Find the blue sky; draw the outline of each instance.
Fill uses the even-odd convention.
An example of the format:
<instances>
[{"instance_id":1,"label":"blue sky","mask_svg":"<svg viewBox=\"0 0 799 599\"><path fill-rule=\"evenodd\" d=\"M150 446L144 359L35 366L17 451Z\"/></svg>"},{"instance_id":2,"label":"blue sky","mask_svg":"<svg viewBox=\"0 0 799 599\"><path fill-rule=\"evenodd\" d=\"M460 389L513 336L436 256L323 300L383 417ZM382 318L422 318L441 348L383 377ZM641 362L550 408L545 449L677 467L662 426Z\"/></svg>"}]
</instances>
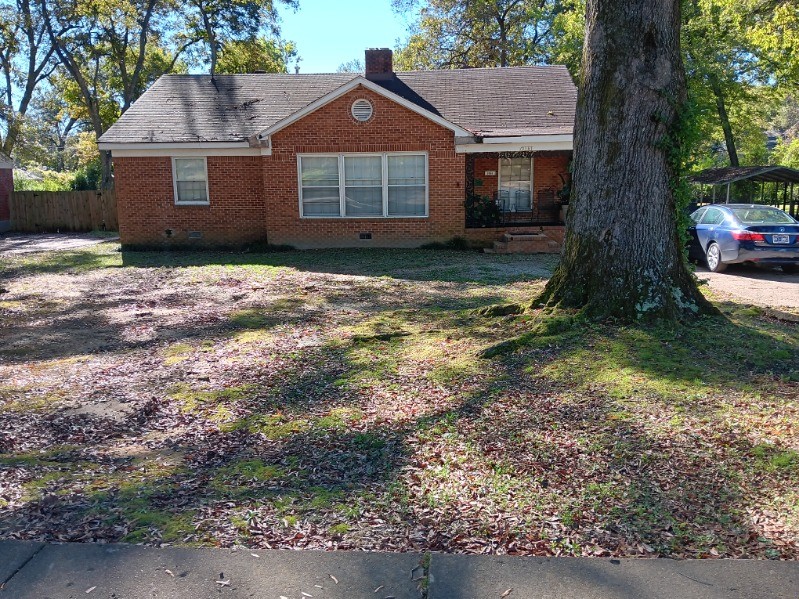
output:
<instances>
[{"instance_id":1,"label":"blue sky","mask_svg":"<svg viewBox=\"0 0 799 599\"><path fill-rule=\"evenodd\" d=\"M397 39L406 37L408 20L392 11L391 0L299 0L300 8L296 13L285 8L280 9L282 19L281 36L296 43L300 59L300 73L335 72L339 65L357 58L363 61L364 49L371 47L394 47Z\"/></svg>"}]
</instances>

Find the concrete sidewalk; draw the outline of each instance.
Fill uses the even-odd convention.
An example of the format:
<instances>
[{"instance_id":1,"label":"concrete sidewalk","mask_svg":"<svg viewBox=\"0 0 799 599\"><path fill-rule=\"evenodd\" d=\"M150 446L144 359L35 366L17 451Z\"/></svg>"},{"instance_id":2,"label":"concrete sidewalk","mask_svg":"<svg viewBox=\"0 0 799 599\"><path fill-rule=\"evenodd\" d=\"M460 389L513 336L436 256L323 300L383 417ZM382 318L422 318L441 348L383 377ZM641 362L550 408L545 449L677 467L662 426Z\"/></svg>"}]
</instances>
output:
<instances>
[{"instance_id":1,"label":"concrete sidewalk","mask_svg":"<svg viewBox=\"0 0 799 599\"><path fill-rule=\"evenodd\" d=\"M618 599L741 599L746 598L799 599L799 562L740 561L679 561L660 559L629 559L523 558L434 554L426 559L422 554L390 554L386 553L195 549L82 544L52 545L7 541L0 543L0 598L61 599L209 598L340 599L366 598L375 599Z\"/></svg>"},{"instance_id":2,"label":"concrete sidewalk","mask_svg":"<svg viewBox=\"0 0 799 599\"><path fill-rule=\"evenodd\" d=\"M115 241L119 239L118 235L112 234L82 233L64 233L44 234L22 233L7 233L0 235L0 255L13 255L57 251L68 251L85 248L102 243Z\"/></svg>"}]
</instances>

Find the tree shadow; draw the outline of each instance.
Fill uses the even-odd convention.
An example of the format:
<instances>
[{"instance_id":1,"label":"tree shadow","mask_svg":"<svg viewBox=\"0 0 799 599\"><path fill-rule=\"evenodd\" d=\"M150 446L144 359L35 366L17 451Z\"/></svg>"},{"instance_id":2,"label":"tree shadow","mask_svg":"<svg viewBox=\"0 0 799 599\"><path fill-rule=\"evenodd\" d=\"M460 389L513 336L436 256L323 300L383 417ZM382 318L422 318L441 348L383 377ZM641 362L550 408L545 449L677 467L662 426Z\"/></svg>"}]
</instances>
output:
<instances>
[{"instance_id":1,"label":"tree shadow","mask_svg":"<svg viewBox=\"0 0 799 599\"><path fill-rule=\"evenodd\" d=\"M262 546L581 555L631 555L795 557L799 551L788 527L781 533L751 516L797 487L797 457L779 435L754 434L762 419L776 418L770 404L796 411L792 395L779 393L796 385L797 329L733 304L722 304L730 318L706 318L690 328L583 325L537 329L511 350L483 360L479 350L533 327L526 317L489 318L469 312L468 306L495 298L491 293L464 300L452 297L452 310L433 310L435 302L397 310L397 297L378 284L355 298L375 310L336 328L325 309L346 307L354 298L323 287L312 290L323 309L308 311L305 303L250 304L213 322L187 321L172 338L231 342L242 331L276 336L277 342L259 340L240 360L220 364L213 355L207 362L214 370L204 379L187 373L203 356L194 344L186 367L171 385L156 377L129 391L132 407L121 420L47 412L24 414L28 429L15 428L15 414L0 418L8 430L35 431L48 440L47 446L7 446L0 457L0 477L19 489L0 513L0 535L47 540L161 542ZM107 350L125 357L129 349L154 347L152 339L141 346L120 343ZM447 354L447 345L462 337L470 344ZM114 304L85 304L99 313ZM308 324L290 341L288 331ZM434 377L434 362L448 367Z\"/></svg>"}]
</instances>

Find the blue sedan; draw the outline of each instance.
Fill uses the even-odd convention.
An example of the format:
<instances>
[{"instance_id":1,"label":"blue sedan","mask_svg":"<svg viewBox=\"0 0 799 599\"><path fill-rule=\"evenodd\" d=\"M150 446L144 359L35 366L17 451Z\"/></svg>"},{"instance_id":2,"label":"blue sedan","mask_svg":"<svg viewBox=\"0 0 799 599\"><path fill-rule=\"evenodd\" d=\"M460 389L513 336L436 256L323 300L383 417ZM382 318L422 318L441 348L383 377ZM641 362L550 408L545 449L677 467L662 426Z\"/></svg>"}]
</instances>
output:
<instances>
[{"instance_id":1,"label":"blue sedan","mask_svg":"<svg viewBox=\"0 0 799 599\"><path fill-rule=\"evenodd\" d=\"M762 264L778 265L787 273L797 272L799 268L799 223L785 212L776 208L762 205L726 204L701 207L690 215L693 223L689 230L691 237L689 253L692 258L705 260L709 269L714 272L722 272L728 264L748 262Z\"/></svg>"}]
</instances>

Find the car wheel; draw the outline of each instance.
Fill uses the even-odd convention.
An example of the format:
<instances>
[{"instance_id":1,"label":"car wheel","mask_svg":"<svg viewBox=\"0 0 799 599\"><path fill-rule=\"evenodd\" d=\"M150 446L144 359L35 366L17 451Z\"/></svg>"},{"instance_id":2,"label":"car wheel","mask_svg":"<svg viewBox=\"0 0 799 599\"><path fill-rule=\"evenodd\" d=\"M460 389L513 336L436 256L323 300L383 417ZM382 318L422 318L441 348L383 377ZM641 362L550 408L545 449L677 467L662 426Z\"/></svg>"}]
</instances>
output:
<instances>
[{"instance_id":1,"label":"car wheel","mask_svg":"<svg viewBox=\"0 0 799 599\"><path fill-rule=\"evenodd\" d=\"M722 262L721 257L721 251L719 245L715 242L711 242L708 246L706 252L706 262L708 267L711 272L723 272L726 268L727 265Z\"/></svg>"},{"instance_id":2,"label":"car wheel","mask_svg":"<svg viewBox=\"0 0 799 599\"><path fill-rule=\"evenodd\" d=\"M795 264L783 264L782 266L781 264L782 271L787 274L794 274L799 273L799 265Z\"/></svg>"}]
</instances>

